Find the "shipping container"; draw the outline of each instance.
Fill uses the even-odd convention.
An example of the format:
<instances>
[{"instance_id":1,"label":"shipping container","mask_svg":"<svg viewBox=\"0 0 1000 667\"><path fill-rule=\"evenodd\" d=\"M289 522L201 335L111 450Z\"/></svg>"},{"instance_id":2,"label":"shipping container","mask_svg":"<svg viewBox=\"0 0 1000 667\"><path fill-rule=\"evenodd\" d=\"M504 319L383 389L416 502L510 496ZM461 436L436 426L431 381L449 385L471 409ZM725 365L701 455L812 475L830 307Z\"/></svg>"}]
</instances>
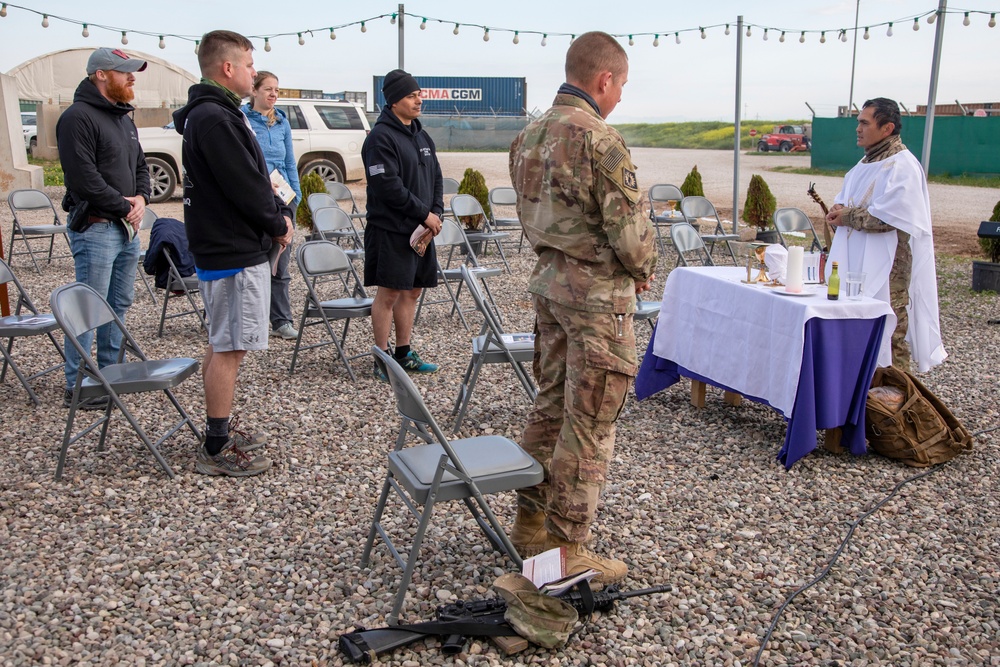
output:
<instances>
[{"instance_id":1,"label":"shipping container","mask_svg":"<svg viewBox=\"0 0 1000 667\"><path fill-rule=\"evenodd\" d=\"M422 113L430 115L514 116L526 116L526 79L522 77L447 77L414 75L422 89L423 103ZM383 76L374 76L373 87L376 112L386 103L382 91Z\"/></svg>"},{"instance_id":2,"label":"shipping container","mask_svg":"<svg viewBox=\"0 0 1000 667\"><path fill-rule=\"evenodd\" d=\"M363 91L338 91L340 92L328 93L324 93L324 99L328 99L338 101L346 101L361 105L363 108L367 109L367 101L368 99L367 92Z\"/></svg>"}]
</instances>

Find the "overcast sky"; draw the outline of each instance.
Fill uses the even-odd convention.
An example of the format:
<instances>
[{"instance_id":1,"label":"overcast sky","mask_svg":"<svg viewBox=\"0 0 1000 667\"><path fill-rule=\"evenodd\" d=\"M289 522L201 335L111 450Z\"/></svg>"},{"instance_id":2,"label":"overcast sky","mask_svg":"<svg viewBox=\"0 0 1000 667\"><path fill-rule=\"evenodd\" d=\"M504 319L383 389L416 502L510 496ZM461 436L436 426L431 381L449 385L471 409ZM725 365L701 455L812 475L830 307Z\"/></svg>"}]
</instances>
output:
<instances>
[{"instance_id":1,"label":"overcast sky","mask_svg":"<svg viewBox=\"0 0 1000 667\"><path fill-rule=\"evenodd\" d=\"M711 0L706 3L650 0L616 3L509 0L494 2L412 1L405 4L405 27L405 68L415 75L526 77L529 109L546 109L563 77L563 61L570 34L598 29L623 36L630 59L630 79L612 122L734 119L737 15L753 26L743 50L743 117L749 119L809 118L808 102L819 116L833 116L850 98L856 0ZM256 37L255 67L276 72L285 87L372 92L372 75L382 75L397 66L398 29L387 18L367 21L365 34L355 25L338 29L333 41L328 28L397 12L397 2L320 0L265 1L181 0L123 3L104 0L17 0L12 4L51 14L48 29L41 26L41 16L10 5L0 23L0 72L48 52L74 47L121 46L121 33L100 29L100 25L155 35L129 34L128 50L146 52L198 73L193 43L169 35L195 36L223 27ZM934 11L938 4L930 0L861 0L853 101L859 105L867 98L886 95L913 109L927 101L936 26L921 18L915 33L913 17ZM1000 102L1000 27L988 28L989 12L1000 12L1000 1L963 0L948 7L937 102ZM263 36L302 31L305 45L299 46L297 35L271 37L271 52L263 51ZM891 38L885 25L871 28L868 41L862 38L865 27L895 21ZM81 25L58 20L55 16L89 24L90 38L83 38ZM483 40L484 30L465 23L491 27L489 42ZM533 32L550 34L545 47ZM159 34L166 34L166 49L158 49ZM847 43L838 40L840 29L847 29ZM963 26L964 11L970 11L970 26ZM725 23L732 23L731 35L724 35ZM634 34L635 46L627 46L628 34ZM429 18L425 30L419 29L422 17ZM802 30L807 31L805 44L798 42ZM514 30L520 31L518 44L513 44ZM820 44L821 30L826 30L826 43ZM659 47L652 45L658 31Z\"/></svg>"}]
</instances>

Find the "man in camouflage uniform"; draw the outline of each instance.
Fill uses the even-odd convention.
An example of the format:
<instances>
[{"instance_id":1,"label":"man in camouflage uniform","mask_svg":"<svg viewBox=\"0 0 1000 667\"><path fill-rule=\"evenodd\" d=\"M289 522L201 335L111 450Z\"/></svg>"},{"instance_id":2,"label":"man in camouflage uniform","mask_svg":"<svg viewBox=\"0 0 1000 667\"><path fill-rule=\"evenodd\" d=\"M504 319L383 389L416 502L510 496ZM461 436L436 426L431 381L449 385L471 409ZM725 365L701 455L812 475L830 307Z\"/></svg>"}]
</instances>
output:
<instances>
[{"instance_id":1,"label":"man in camouflage uniform","mask_svg":"<svg viewBox=\"0 0 1000 667\"><path fill-rule=\"evenodd\" d=\"M858 118L857 145L865 149L865 156L845 177L845 185L826 218L832 227L839 228L830 259L841 259L841 270L866 271L865 294L888 301L897 319L896 327L891 334L891 365L904 370L910 370L911 350L905 341L914 337L923 350L914 350L921 371L943 359L944 352L940 345L932 239L930 231L930 214L925 177L919 164L900 140L901 120L898 104L886 98L867 100ZM933 303L925 296L920 299L920 281L929 275L933 289ZM926 323L912 332L908 312L911 308ZM895 252L883 262L878 262L878 253L884 247ZM846 269L838 248L844 248L850 269ZM913 273L914 259L920 259L918 274ZM911 306L915 286L919 299ZM917 233L916 244L911 244L912 233ZM889 268L886 291L885 268ZM882 235L896 235L895 241Z\"/></svg>"},{"instance_id":2,"label":"man in camouflage uniform","mask_svg":"<svg viewBox=\"0 0 1000 667\"><path fill-rule=\"evenodd\" d=\"M630 154L620 135L604 121L620 100L628 72L627 56L618 42L605 33L591 32L576 38L566 56L566 79L550 109L518 135L510 150L510 174L518 194L517 209L524 231L539 259L528 282L536 313L534 371L539 390L523 436L523 447L543 465L547 476L541 484L518 492L518 514L510 539L524 556L561 545L567 548L567 574L593 568L601 571L595 581L606 583L623 579L628 569L623 561L598 556L585 547L614 450L615 425L638 367L633 322L637 293L648 290L657 261L653 228L639 209L640 194Z\"/></svg>"}]
</instances>

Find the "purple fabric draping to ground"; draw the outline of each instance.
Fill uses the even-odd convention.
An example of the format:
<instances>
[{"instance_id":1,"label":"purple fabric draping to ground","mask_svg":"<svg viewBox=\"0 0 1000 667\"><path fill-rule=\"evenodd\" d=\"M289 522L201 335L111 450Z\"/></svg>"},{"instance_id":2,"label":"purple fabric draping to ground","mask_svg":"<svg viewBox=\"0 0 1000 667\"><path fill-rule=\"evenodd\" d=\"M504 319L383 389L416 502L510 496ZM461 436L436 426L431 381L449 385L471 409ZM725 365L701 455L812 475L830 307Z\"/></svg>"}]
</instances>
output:
<instances>
[{"instance_id":1,"label":"purple fabric draping to ground","mask_svg":"<svg viewBox=\"0 0 1000 667\"><path fill-rule=\"evenodd\" d=\"M787 426L785 441L777 457L787 468L816 448L816 430L842 427L842 445L857 456L866 453L864 430L864 412L868 388L876 368L880 341L885 323L885 316L874 320L830 319L813 318L805 326L802 364L794 407ZM654 334L651 338L635 381L636 397L642 400L676 383L683 377L696 379L728 391L740 393L737 389L726 387L665 359L657 358L653 352ZM765 398L744 395L748 399L768 405Z\"/></svg>"}]
</instances>

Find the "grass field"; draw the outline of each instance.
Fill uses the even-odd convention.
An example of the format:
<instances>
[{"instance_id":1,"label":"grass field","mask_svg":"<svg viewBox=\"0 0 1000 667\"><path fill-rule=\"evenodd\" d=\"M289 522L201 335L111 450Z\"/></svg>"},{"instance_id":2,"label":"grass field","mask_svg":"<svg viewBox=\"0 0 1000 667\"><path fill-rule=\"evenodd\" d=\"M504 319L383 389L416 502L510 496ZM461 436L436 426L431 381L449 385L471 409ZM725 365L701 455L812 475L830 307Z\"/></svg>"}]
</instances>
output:
<instances>
[{"instance_id":1,"label":"grass field","mask_svg":"<svg viewBox=\"0 0 1000 667\"><path fill-rule=\"evenodd\" d=\"M699 122L615 125L616 129L622 134L629 146L638 147L707 149L729 149L733 147L734 139L734 128L732 123L718 122ZM741 123L741 148L754 149L759 136L771 132L776 125L793 124L804 124L808 122L803 120L761 121L757 120ZM756 130L758 136L752 137L748 134L751 129Z\"/></svg>"}]
</instances>

